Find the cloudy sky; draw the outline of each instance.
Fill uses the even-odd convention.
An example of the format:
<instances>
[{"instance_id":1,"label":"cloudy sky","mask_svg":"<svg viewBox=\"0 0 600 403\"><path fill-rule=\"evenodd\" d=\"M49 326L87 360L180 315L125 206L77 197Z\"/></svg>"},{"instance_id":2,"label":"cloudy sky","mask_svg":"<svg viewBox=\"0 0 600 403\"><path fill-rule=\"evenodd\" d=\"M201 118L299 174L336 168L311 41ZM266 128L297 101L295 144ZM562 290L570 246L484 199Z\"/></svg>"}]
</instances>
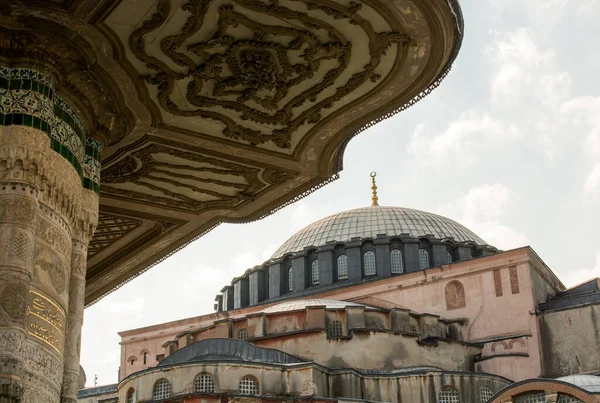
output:
<instances>
[{"instance_id":1,"label":"cloudy sky","mask_svg":"<svg viewBox=\"0 0 600 403\"><path fill-rule=\"evenodd\" d=\"M415 106L361 134L348 145L340 179L300 201L259 222L238 225L224 224L86 310L83 332L82 359L90 387L96 373L100 384L116 383L120 352L117 332L212 312L214 296L231 278L268 259L282 242L302 227L329 214L370 204L370 171L377 171L380 205L404 206L442 214L467 226L492 245L505 250L529 244L568 287L600 274L600 92L598 40L600 36L600 0L462 0L466 36L453 70L439 88ZM236 244L234 253L225 245Z\"/></svg>"}]
</instances>

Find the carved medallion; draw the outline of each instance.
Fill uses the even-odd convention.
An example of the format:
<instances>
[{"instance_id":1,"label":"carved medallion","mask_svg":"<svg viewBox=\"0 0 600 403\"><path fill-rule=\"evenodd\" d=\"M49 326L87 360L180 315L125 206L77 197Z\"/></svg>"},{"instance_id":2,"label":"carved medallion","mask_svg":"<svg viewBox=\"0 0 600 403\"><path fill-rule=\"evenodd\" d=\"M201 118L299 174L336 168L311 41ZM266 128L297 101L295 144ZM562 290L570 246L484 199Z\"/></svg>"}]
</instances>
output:
<instances>
[{"instance_id":1,"label":"carved medallion","mask_svg":"<svg viewBox=\"0 0 600 403\"><path fill-rule=\"evenodd\" d=\"M16 320L24 319L26 313L28 289L23 283L8 283L0 296L0 304L6 313L12 318Z\"/></svg>"}]
</instances>

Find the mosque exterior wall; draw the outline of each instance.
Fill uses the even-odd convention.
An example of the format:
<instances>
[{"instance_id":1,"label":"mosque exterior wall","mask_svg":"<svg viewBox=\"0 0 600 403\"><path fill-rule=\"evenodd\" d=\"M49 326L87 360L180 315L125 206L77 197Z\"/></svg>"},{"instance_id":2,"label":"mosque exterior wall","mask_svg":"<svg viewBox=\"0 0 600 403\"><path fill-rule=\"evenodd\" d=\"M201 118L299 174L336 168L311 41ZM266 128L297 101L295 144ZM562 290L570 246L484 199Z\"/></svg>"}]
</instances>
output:
<instances>
[{"instance_id":1,"label":"mosque exterior wall","mask_svg":"<svg viewBox=\"0 0 600 403\"><path fill-rule=\"evenodd\" d=\"M574 308L542 313L539 318L542 336L544 340L543 350L543 369L544 377L557 377L566 374L591 372L598 370L600 345L600 304L581 306Z\"/></svg>"},{"instance_id":2,"label":"mosque exterior wall","mask_svg":"<svg viewBox=\"0 0 600 403\"><path fill-rule=\"evenodd\" d=\"M195 392L194 381L198 375L210 375L214 380L214 392L227 401L233 401L237 399L262 401L252 396L239 396L238 389L240 379L247 376L254 377L260 390L260 394L276 401L287 400L292 396L303 400L313 395L317 401L321 398L326 398L329 402L333 398L340 402L351 399L382 401L393 403L405 402L436 403L440 389L452 385L463 397L461 401L470 402L478 401L481 388L485 387L495 392L500 391L512 382L494 375L459 372L442 372L424 367L405 374L364 374L351 369L341 370L330 369L311 364L303 364L286 367L237 363L233 364L206 364L200 365L189 364L170 368L151 369L127 378L119 384L119 401L126 401L127 394L134 390L138 402L153 401L152 390L157 381L164 379L172 384L172 395L185 402L208 401L213 396Z\"/></svg>"},{"instance_id":3,"label":"mosque exterior wall","mask_svg":"<svg viewBox=\"0 0 600 403\"><path fill-rule=\"evenodd\" d=\"M466 261L397 276L311 295L311 298L330 298L353 301L387 308L404 307L418 313L422 311L445 318L463 321L465 325L459 328L460 336L464 341L483 343L482 358L473 364L478 371L494 373L515 380L540 376L542 371L534 292L548 292L551 296L561 287L560 283L543 264L532 250L526 247ZM239 320L274 304L265 304L252 307L213 314L162 325L122 333L122 356L121 379L137 371L157 364L156 356L165 354L163 344L192 327L196 329L208 328L212 337L237 337L238 330L245 325ZM269 320L265 326L265 332L299 329L305 326L306 315L288 312L277 320ZM531 270L544 273L544 277L535 274L546 286L532 284ZM140 361L140 352L145 348L149 349L148 365L143 366ZM251 339L256 326L248 322L248 334ZM277 346L276 338L263 344ZM233 320L229 331L227 321L219 323L226 318ZM125 360L131 357L137 357L133 365ZM284 351L291 347L281 345ZM343 319L346 312L339 312Z\"/></svg>"}]
</instances>

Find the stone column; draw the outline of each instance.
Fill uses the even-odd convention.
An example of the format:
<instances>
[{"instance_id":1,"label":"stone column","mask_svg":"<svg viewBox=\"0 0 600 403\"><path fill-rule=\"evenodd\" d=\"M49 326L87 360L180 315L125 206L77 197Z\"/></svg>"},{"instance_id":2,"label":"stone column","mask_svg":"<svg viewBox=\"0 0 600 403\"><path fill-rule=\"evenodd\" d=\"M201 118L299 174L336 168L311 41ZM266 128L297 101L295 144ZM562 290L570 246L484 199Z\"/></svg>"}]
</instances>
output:
<instances>
[{"instance_id":1,"label":"stone column","mask_svg":"<svg viewBox=\"0 0 600 403\"><path fill-rule=\"evenodd\" d=\"M57 94L54 82L50 76L27 68L0 68L0 244L8 246L0 250L0 403L57 403L61 401L75 402L79 367L78 343L82 323L87 245L97 222L100 157L100 144L87 137L86 129L77 112Z\"/></svg>"},{"instance_id":2,"label":"stone column","mask_svg":"<svg viewBox=\"0 0 600 403\"><path fill-rule=\"evenodd\" d=\"M61 403L76 403L79 380L81 333L83 322L83 316L85 292L85 277L87 265L87 253L88 245L98 220L98 195L91 190L83 189L82 194L82 207L79 219L74 227L73 236L71 262L71 274L69 284L69 304L65 348L65 355Z\"/></svg>"}]
</instances>

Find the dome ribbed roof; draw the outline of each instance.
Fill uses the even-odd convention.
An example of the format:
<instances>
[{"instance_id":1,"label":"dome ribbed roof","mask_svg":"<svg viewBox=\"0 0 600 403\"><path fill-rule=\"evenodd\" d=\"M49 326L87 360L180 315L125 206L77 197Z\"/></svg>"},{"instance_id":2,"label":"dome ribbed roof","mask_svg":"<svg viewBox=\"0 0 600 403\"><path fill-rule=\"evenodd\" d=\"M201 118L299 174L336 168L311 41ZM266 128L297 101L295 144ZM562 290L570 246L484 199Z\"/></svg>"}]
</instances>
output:
<instances>
[{"instance_id":1,"label":"dome ribbed roof","mask_svg":"<svg viewBox=\"0 0 600 403\"><path fill-rule=\"evenodd\" d=\"M262 311L265 313L272 313L292 311L304 309L308 307L319 306L323 306L329 309L342 309L347 306L358 307L368 307L362 304L346 301L323 299L301 299L299 300L293 300L284 302L270 307Z\"/></svg>"},{"instance_id":2,"label":"dome ribbed roof","mask_svg":"<svg viewBox=\"0 0 600 403\"><path fill-rule=\"evenodd\" d=\"M329 216L313 223L304 228L291 237L273 254L272 258L278 258L290 252L298 252L309 246L320 246L329 241L347 242L354 237L374 237L378 234L384 234L391 236L405 234L415 237L430 234L437 238L452 238L457 242L471 241L478 245L488 245L485 241L464 226L450 219L436 214L407 208L383 206L373 206L345 211Z\"/></svg>"},{"instance_id":3,"label":"dome ribbed roof","mask_svg":"<svg viewBox=\"0 0 600 403\"><path fill-rule=\"evenodd\" d=\"M557 380L566 382L572 384L581 388L589 392L596 393L600 393L600 377L592 375L585 375L572 375L556 378Z\"/></svg>"}]
</instances>

